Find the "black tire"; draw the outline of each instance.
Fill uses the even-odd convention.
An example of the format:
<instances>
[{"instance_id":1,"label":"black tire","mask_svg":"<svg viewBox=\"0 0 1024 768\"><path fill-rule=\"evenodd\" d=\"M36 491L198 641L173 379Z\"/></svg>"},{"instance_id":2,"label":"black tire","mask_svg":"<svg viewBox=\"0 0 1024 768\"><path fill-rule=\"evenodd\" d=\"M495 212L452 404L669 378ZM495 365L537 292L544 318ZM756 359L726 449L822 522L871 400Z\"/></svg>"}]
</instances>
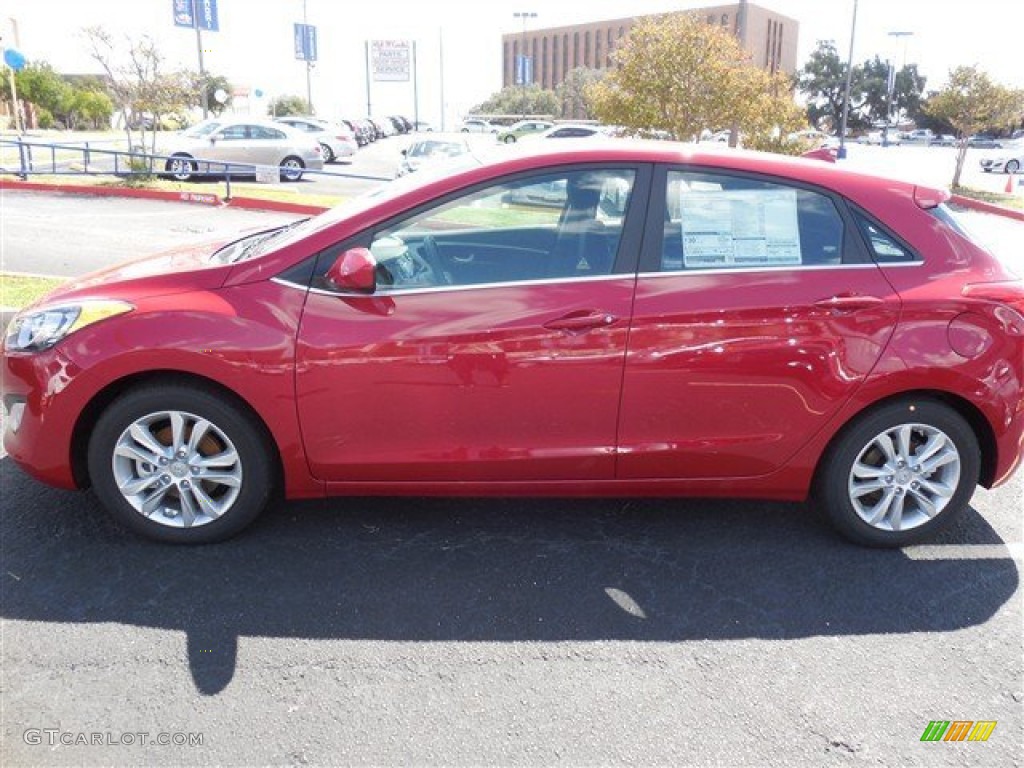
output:
<instances>
[{"instance_id":1,"label":"black tire","mask_svg":"<svg viewBox=\"0 0 1024 768\"><path fill-rule=\"evenodd\" d=\"M175 154L165 162L165 171L173 178L178 181L187 181L191 179L192 175L196 173L198 168L197 164L189 155L181 154Z\"/></svg>"},{"instance_id":2,"label":"black tire","mask_svg":"<svg viewBox=\"0 0 1024 768\"><path fill-rule=\"evenodd\" d=\"M977 485L980 468L980 453L976 436L964 418L951 408L937 401L926 399L903 399L879 407L863 415L845 428L833 442L818 468L812 501L843 536L858 544L874 547L901 547L928 537L950 524L966 509ZM878 469L871 456L883 462L886 458L876 451L870 453L877 437L905 425L913 425L914 453L922 449L929 430L938 438L948 438L943 450L957 455L959 472L952 484L953 491L937 513L929 519L918 499L925 494L908 488L919 479L934 486L945 485L939 475L953 469L936 468L931 474L915 474L913 462L899 467L899 476L888 474L873 479L897 493L901 510L911 509L910 526L899 531L886 526L886 519L872 525L859 514L852 498L851 486L854 464L864 455L865 464ZM868 494L860 497L869 503L877 498L880 509L887 489L880 487L875 496Z\"/></svg>"},{"instance_id":3,"label":"black tire","mask_svg":"<svg viewBox=\"0 0 1024 768\"><path fill-rule=\"evenodd\" d=\"M299 158L295 156L288 156L281 161L280 179L283 181L296 182L301 180L305 166L304 162Z\"/></svg>"},{"instance_id":4,"label":"black tire","mask_svg":"<svg viewBox=\"0 0 1024 768\"><path fill-rule=\"evenodd\" d=\"M252 522L266 506L272 489L272 479L275 475L269 441L250 416L223 396L201 387L179 382L131 390L116 399L103 411L92 432L88 446L88 467L94 493L116 520L139 535L162 542L189 544L202 544L222 541L236 534ZM214 440L218 434L228 438L201 456L204 444L200 440L195 455L200 459L231 449L237 457L237 490L206 483L198 473L217 470L226 464L216 464L208 470L193 468L194 475L188 473L192 460L177 462L172 448L163 468L154 465L135 477L148 478L161 475L160 482L153 482L146 490L160 489L165 481L169 488L161 494L155 511L148 516L136 508L120 489L115 471L134 462L115 454L115 450L132 426L152 417L175 411L208 421L212 426L209 439ZM227 498L227 505L220 516L204 519L200 514L192 527L183 527L184 520L181 484L188 488L189 482L204 489L202 495L215 501ZM169 449L174 443L160 438L162 423L158 417L151 422L148 434ZM179 469L183 471L176 477L171 475ZM219 490L231 495L217 496ZM163 431L172 429L168 422Z\"/></svg>"},{"instance_id":5,"label":"black tire","mask_svg":"<svg viewBox=\"0 0 1024 768\"><path fill-rule=\"evenodd\" d=\"M504 143L509 144L515 143L517 139L514 135L508 135L503 139Z\"/></svg>"},{"instance_id":6,"label":"black tire","mask_svg":"<svg viewBox=\"0 0 1024 768\"><path fill-rule=\"evenodd\" d=\"M325 143L320 144L324 164L329 163L335 161L335 155L333 151L329 145Z\"/></svg>"},{"instance_id":7,"label":"black tire","mask_svg":"<svg viewBox=\"0 0 1024 768\"><path fill-rule=\"evenodd\" d=\"M1020 169L1020 162L1014 159L1010 159L1006 164L1004 169L1006 173L1011 174L1017 174Z\"/></svg>"}]
</instances>

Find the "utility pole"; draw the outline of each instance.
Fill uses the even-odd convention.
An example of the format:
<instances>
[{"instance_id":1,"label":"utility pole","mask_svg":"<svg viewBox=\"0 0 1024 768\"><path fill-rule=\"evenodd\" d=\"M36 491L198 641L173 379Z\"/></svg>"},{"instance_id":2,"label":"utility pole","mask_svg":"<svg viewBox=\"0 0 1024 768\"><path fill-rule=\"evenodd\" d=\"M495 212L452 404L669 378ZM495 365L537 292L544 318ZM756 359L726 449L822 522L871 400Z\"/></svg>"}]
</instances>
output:
<instances>
[{"instance_id":1,"label":"utility pole","mask_svg":"<svg viewBox=\"0 0 1024 768\"><path fill-rule=\"evenodd\" d=\"M443 27L439 27L439 59L440 113L440 130L445 132L445 107L444 84L444 54L443 31Z\"/></svg>"},{"instance_id":2,"label":"utility pole","mask_svg":"<svg viewBox=\"0 0 1024 768\"><path fill-rule=\"evenodd\" d=\"M305 62L306 68L307 106L310 115L315 114L311 96L311 71L313 64L308 57ZM307 0L303 0L303 20L304 30L308 30L307 9Z\"/></svg>"},{"instance_id":3,"label":"utility pole","mask_svg":"<svg viewBox=\"0 0 1024 768\"><path fill-rule=\"evenodd\" d=\"M894 104L896 72L895 71L895 51L892 66L893 71L889 79L887 85L887 94L888 98L887 113L887 123L892 121L892 113ZM911 31L890 31L887 36L895 38L898 44L901 37L903 40L903 70L906 66L907 46L907 42L906 38L915 34Z\"/></svg>"},{"instance_id":4,"label":"utility pole","mask_svg":"<svg viewBox=\"0 0 1024 768\"><path fill-rule=\"evenodd\" d=\"M737 16L737 21L736 36L741 47L745 49L747 20L747 0L740 0L739 10ZM729 147L736 147L739 139L739 127L737 122L734 120L730 128Z\"/></svg>"},{"instance_id":5,"label":"utility pole","mask_svg":"<svg viewBox=\"0 0 1024 768\"><path fill-rule=\"evenodd\" d=\"M199 0L191 0L193 22L196 34L198 61L200 81L200 94L204 120L209 117L209 103L208 84L206 78L202 42L201 25L199 21Z\"/></svg>"},{"instance_id":6,"label":"utility pole","mask_svg":"<svg viewBox=\"0 0 1024 768\"><path fill-rule=\"evenodd\" d=\"M846 72L844 91L844 96L840 130L840 144L837 155L838 159L845 159L847 154L845 145L851 88L852 76L852 66L857 14L858 0L854 0L853 13L851 28L851 33Z\"/></svg>"},{"instance_id":7,"label":"utility pole","mask_svg":"<svg viewBox=\"0 0 1024 768\"><path fill-rule=\"evenodd\" d=\"M513 17L522 19L522 31L521 38L520 59L521 60L516 62L516 74L521 76L521 84L523 88L522 95L522 118L526 117L528 94L527 88L528 82L528 62L532 65L526 55L526 27L528 18L536 18L538 14L535 12L514 12ZM519 67L520 61L522 64L521 73Z\"/></svg>"}]
</instances>

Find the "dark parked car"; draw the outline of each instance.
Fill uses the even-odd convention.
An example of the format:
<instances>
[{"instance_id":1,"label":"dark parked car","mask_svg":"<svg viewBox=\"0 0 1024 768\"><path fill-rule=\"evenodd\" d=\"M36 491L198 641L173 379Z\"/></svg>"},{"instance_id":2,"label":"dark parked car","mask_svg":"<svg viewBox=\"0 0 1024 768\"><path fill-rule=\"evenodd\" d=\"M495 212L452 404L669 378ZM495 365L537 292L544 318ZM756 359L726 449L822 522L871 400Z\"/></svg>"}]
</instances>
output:
<instances>
[{"instance_id":1,"label":"dark parked car","mask_svg":"<svg viewBox=\"0 0 1024 768\"><path fill-rule=\"evenodd\" d=\"M3 365L4 444L12 460L39 479L64 488L91 488L122 525L157 540L190 543L217 541L239 532L265 508L275 488L291 499L333 495L730 496L812 502L845 536L864 545L899 546L933 535L964 512L977 485L999 486L1020 467L1024 442L1024 280L966 235L940 190L849 172L832 164L758 153L727 153L674 143L559 141L493 148L490 159L467 153L453 165L425 169L313 219L137 261L72 281L16 315L6 330Z\"/></svg>"},{"instance_id":2,"label":"dark parked car","mask_svg":"<svg viewBox=\"0 0 1024 768\"><path fill-rule=\"evenodd\" d=\"M994 149L1002 148L1002 142L997 138L989 134L978 134L968 137L968 146L973 148Z\"/></svg>"}]
</instances>

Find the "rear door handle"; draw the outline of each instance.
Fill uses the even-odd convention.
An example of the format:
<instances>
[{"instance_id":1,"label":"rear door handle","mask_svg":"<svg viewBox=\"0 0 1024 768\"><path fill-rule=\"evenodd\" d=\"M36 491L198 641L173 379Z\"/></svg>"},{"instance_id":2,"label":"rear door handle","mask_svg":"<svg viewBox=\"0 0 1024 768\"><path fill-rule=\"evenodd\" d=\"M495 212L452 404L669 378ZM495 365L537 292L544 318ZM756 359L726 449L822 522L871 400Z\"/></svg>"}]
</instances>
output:
<instances>
[{"instance_id":1,"label":"rear door handle","mask_svg":"<svg viewBox=\"0 0 1024 768\"><path fill-rule=\"evenodd\" d=\"M814 307L832 310L839 312L848 312L878 307L884 304L885 300L876 296L849 294L843 294L823 299L814 302Z\"/></svg>"},{"instance_id":2,"label":"rear door handle","mask_svg":"<svg viewBox=\"0 0 1024 768\"><path fill-rule=\"evenodd\" d=\"M550 330L561 330L573 333L579 333L598 328L611 326L618 319L608 312L581 310L550 321L544 324L544 327Z\"/></svg>"}]
</instances>

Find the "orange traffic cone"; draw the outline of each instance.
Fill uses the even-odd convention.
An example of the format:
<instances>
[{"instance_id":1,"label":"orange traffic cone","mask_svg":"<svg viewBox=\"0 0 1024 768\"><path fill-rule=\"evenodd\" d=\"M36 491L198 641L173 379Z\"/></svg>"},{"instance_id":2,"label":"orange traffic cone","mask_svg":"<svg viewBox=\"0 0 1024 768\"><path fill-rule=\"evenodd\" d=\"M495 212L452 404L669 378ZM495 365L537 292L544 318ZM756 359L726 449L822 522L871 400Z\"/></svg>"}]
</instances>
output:
<instances>
[{"instance_id":1,"label":"orange traffic cone","mask_svg":"<svg viewBox=\"0 0 1024 768\"><path fill-rule=\"evenodd\" d=\"M1007 176L1007 181L1004 190L1006 194L1014 194L1014 174L1010 172Z\"/></svg>"}]
</instances>

